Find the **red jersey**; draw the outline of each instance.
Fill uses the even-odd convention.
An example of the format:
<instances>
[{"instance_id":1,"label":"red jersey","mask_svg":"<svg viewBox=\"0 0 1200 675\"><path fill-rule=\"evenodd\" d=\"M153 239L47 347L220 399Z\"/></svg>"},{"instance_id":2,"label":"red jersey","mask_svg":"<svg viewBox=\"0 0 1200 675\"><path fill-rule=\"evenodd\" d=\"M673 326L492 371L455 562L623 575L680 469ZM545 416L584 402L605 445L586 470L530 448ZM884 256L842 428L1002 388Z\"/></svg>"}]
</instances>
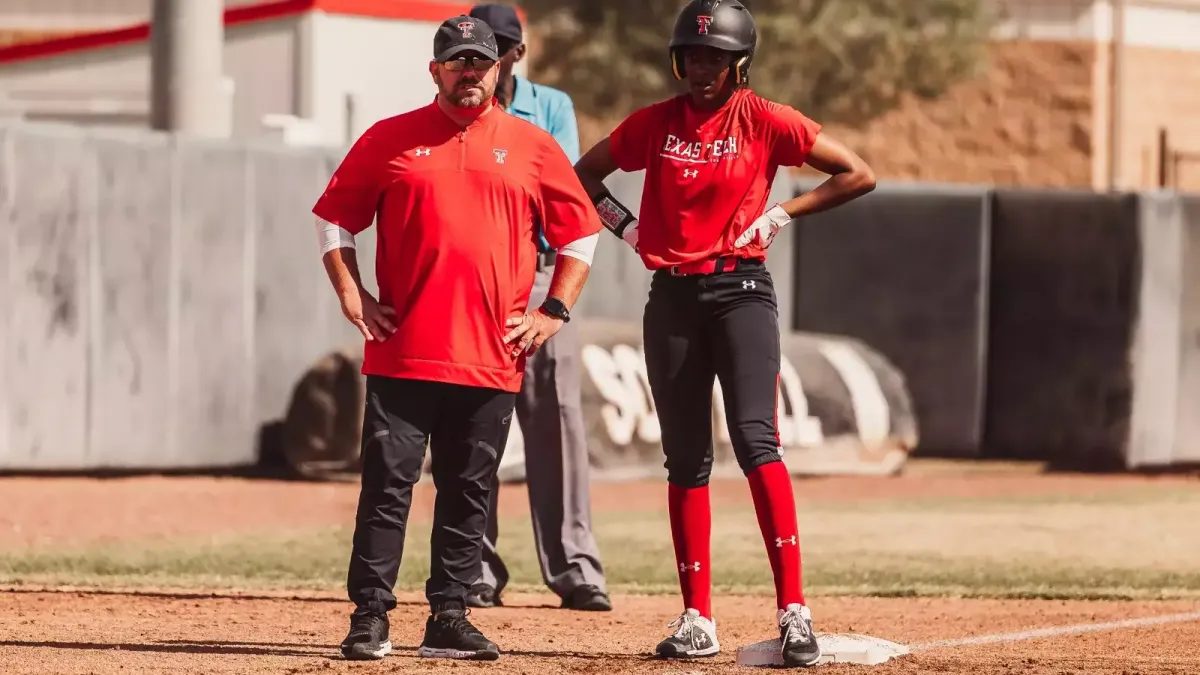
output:
<instances>
[{"instance_id":1,"label":"red jersey","mask_svg":"<svg viewBox=\"0 0 1200 675\"><path fill-rule=\"evenodd\" d=\"M512 358L503 340L506 320L525 312L535 276L535 218L551 246L560 248L603 227L567 156L549 133L494 106L463 130L435 103L376 123L352 146L312 210L314 214L355 234L377 222L376 275L380 302L395 309L396 332L385 341L367 341L362 373L492 388L516 393L521 387L525 357Z\"/></svg>"},{"instance_id":2,"label":"red jersey","mask_svg":"<svg viewBox=\"0 0 1200 675\"><path fill-rule=\"evenodd\" d=\"M740 89L716 111L700 111L693 106L689 96L683 95L642 108L629 115L610 135L611 153L621 171L646 170L638 224L638 250L648 270L735 254L734 240L769 207L766 203L779 166L800 166L805 162L821 127L793 108L766 100L747 89ZM753 244L736 251L739 257L765 259L766 251Z\"/></svg>"}]
</instances>

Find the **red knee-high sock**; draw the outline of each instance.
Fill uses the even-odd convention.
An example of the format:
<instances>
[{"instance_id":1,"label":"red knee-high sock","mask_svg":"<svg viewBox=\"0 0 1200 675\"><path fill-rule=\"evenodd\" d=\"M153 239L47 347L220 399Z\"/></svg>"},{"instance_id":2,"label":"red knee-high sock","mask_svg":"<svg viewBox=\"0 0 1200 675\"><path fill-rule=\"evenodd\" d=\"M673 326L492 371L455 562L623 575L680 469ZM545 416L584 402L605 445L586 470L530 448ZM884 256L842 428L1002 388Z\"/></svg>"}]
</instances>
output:
<instances>
[{"instance_id":1,"label":"red knee-high sock","mask_svg":"<svg viewBox=\"0 0 1200 675\"><path fill-rule=\"evenodd\" d=\"M790 476L783 462L779 461L759 466L750 473L748 478L757 517L773 572L779 610L792 603L805 603L802 587L802 574L796 509Z\"/></svg>"},{"instance_id":2,"label":"red knee-high sock","mask_svg":"<svg viewBox=\"0 0 1200 675\"><path fill-rule=\"evenodd\" d=\"M669 515L680 586L685 607L695 609L705 618L712 619L711 598L710 544L711 528L711 512L708 486L685 488L669 483Z\"/></svg>"}]
</instances>

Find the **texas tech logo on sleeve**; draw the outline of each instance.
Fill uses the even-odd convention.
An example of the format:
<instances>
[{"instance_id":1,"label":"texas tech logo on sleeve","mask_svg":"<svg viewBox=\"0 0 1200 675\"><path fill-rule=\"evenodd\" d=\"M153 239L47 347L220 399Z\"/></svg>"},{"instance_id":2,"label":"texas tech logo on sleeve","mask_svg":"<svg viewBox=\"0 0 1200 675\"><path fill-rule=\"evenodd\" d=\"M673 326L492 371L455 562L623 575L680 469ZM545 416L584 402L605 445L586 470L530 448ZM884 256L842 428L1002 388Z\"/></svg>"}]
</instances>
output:
<instances>
[{"instance_id":1,"label":"texas tech logo on sleeve","mask_svg":"<svg viewBox=\"0 0 1200 675\"><path fill-rule=\"evenodd\" d=\"M458 27L462 33L463 38L467 38L468 39L473 37L473 30L474 24L471 22L459 22Z\"/></svg>"},{"instance_id":2,"label":"texas tech logo on sleeve","mask_svg":"<svg viewBox=\"0 0 1200 675\"><path fill-rule=\"evenodd\" d=\"M698 34L708 34L708 28L713 22L713 16L709 15L698 15L696 19L698 26Z\"/></svg>"}]
</instances>

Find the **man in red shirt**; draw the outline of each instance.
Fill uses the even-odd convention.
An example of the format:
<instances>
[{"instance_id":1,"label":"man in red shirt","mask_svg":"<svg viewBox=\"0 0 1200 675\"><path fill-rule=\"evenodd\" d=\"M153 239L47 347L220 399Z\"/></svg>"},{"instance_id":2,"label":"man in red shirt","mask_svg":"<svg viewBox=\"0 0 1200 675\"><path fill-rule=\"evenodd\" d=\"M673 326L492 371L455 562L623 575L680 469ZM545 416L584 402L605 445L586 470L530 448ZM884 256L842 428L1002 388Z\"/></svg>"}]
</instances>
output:
<instances>
[{"instance_id":1,"label":"man in red shirt","mask_svg":"<svg viewBox=\"0 0 1200 675\"><path fill-rule=\"evenodd\" d=\"M667 659L716 655L720 651L711 609L709 479L713 454L711 425L695 422L710 419L714 377L720 377L733 449L748 482L775 579L777 607L774 617L786 666L816 665L821 655L802 590L798 530L790 476L781 459L777 423L780 341L776 295L765 262L767 248L780 228L794 218L828 209L873 190L874 176L868 165L796 109L760 98L747 85L758 34L750 13L738 0L692 0L678 13L669 50L675 77L687 80L690 92L635 111L575 165L606 226L632 246L654 273L644 315L644 345L649 381L659 418L668 477L669 514L684 607L669 637L658 644L656 654ZM778 167L807 164L832 176L812 191L764 210ZM615 170L646 171L639 219L612 197L601 181Z\"/></svg>"},{"instance_id":2,"label":"man in red shirt","mask_svg":"<svg viewBox=\"0 0 1200 675\"><path fill-rule=\"evenodd\" d=\"M430 572L425 591L431 607L420 656L491 660L499 657L499 649L468 621L465 597L478 567L493 480L522 381L526 358L559 330L584 285L601 226L593 206L561 148L548 133L499 109L493 96L499 68L496 40L487 23L464 15L446 20L436 32L430 71L439 93L428 106L377 122L354 143L314 207L322 243L323 261L345 315L364 335L367 395L362 438L362 483L347 582L349 597L357 606L341 650L347 659L383 658L390 650L388 612L396 606L392 590L398 574L413 486L419 478L428 441L436 490ZM546 302L529 312L526 308L535 276L535 221L559 255ZM378 300L363 288L358 271L353 237L376 222Z\"/></svg>"}]
</instances>

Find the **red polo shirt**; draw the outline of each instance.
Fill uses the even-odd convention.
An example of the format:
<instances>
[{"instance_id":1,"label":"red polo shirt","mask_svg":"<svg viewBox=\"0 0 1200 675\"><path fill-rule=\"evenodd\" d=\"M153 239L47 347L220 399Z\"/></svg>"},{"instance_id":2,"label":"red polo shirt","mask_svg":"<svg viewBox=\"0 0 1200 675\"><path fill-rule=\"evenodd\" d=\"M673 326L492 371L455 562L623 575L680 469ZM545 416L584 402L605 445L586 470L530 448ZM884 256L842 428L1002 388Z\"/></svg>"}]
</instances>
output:
<instances>
[{"instance_id":1,"label":"red polo shirt","mask_svg":"<svg viewBox=\"0 0 1200 675\"><path fill-rule=\"evenodd\" d=\"M766 203L779 166L802 166L822 127L793 108L764 99L747 89L740 89L717 111L700 111L693 107L689 96L683 95L642 108L629 115L610 135L610 151L619 168L628 172L646 170L639 216L638 250L648 270L733 254L746 258L765 259L766 251L754 244L735 251L734 240L770 206Z\"/></svg>"},{"instance_id":2,"label":"red polo shirt","mask_svg":"<svg viewBox=\"0 0 1200 675\"><path fill-rule=\"evenodd\" d=\"M562 150L549 133L494 107L463 130L434 104L375 123L351 148L312 210L318 216L356 234L377 222L376 274L380 302L395 308L397 331L384 342L366 341L363 373L520 391L525 358L512 359L503 340L506 319L525 312L535 275L535 218L544 224L544 235L555 249L599 231L602 226L593 206Z\"/></svg>"}]
</instances>

